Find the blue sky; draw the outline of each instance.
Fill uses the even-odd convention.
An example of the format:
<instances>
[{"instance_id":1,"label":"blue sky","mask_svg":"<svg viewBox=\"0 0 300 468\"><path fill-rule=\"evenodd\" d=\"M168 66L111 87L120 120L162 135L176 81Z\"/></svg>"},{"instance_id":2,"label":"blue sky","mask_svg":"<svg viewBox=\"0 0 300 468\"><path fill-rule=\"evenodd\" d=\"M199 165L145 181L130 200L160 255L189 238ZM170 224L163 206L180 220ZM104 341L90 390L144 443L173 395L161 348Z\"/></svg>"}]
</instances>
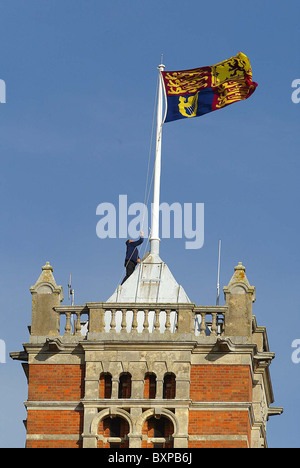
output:
<instances>
[{"instance_id":1,"label":"blue sky","mask_svg":"<svg viewBox=\"0 0 300 468\"><path fill-rule=\"evenodd\" d=\"M124 239L99 239L96 235L96 207L103 202L117 203L120 194L127 194L129 203L144 201L144 196L158 66L162 52L167 70L185 69L215 64L242 51L250 58L254 79L260 85L250 99L202 117L169 123L164 126L162 164L161 201L205 203L205 243L201 250L185 250L185 239L164 240L161 244L161 256L194 303L215 304L218 239L222 240L221 287L228 283L238 262L243 261L250 284L256 286L257 299L253 309L259 325L267 326L270 348L277 355L270 368L276 405L285 407L284 415L270 418L268 425L268 442L270 447L298 447L300 406L298 394L300 365L291 363L292 341L300 338L299 274L299 106L291 101L292 81L300 77L299 42L299 1L215 1L213 8L210 2L167 0L136 1L104 0L12 0L0 3L0 79L5 80L7 88L6 104L0 104L1 280L0 284L1 318L0 338L6 342L7 364L0 364L0 447L23 447L25 442L25 431L21 421L27 417L23 404L27 397L26 380L20 364L8 358L8 352L20 350L28 338L27 328L31 319L31 298L29 287L35 283L46 260L52 264L57 283L63 286L67 303L67 283L71 270L77 305L90 301L105 301L113 292L123 271Z\"/></svg>"}]
</instances>

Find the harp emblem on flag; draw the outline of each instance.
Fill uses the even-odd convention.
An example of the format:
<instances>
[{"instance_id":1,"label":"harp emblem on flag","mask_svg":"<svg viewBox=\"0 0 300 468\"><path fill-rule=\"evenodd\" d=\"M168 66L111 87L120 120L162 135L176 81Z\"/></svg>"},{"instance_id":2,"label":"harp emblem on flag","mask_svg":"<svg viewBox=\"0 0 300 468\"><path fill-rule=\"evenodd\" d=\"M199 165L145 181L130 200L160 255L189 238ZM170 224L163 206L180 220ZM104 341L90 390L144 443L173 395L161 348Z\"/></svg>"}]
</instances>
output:
<instances>
[{"instance_id":1,"label":"harp emblem on flag","mask_svg":"<svg viewBox=\"0 0 300 468\"><path fill-rule=\"evenodd\" d=\"M182 96L179 97L179 101L178 108L179 106L179 111L183 116L188 117L193 117L197 115L198 97L199 93L195 93L197 94L188 97Z\"/></svg>"}]
</instances>

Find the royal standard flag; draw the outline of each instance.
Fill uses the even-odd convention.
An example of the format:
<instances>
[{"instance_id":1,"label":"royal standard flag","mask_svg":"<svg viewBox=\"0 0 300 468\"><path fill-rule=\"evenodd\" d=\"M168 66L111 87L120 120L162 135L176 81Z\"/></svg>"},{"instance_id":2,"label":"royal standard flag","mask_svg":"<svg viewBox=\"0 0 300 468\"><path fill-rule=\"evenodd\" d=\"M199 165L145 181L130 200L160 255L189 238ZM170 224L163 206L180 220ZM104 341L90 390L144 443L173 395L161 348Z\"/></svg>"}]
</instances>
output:
<instances>
[{"instance_id":1,"label":"royal standard flag","mask_svg":"<svg viewBox=\"0 0 300 468\"><path fill-rule=\"evenodd\" d=\"M168 72L164 70L162 73L167 100L167 112L165 122L175 121L174 120L199 116L222 108L238 101L246 99L255 91L257 84L252 81L252 73L249 58L240 51L236 56L212 66L198 68L189 70Z\"/></svg>"}]
</instances>

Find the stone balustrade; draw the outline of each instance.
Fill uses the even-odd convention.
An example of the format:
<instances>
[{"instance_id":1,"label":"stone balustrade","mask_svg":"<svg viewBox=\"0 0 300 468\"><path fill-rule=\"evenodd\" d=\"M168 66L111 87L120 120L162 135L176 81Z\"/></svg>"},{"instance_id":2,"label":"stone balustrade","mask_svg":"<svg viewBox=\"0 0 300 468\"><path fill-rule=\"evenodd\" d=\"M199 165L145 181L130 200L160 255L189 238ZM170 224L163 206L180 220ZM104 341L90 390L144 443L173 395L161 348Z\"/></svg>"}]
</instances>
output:
<instances>
[{"instance_id":1,"label":"stone balustrade","mask_svg":"<svg viewBox=\"0 0 300 468\"><path fill-rule=\"evenodd\" d=\"M108 339L116 335L122 336L130 334L165 335L174 335L190 333L196 336L220 336L225 334L225 319L227 310L227 306L197 306L192 303L186 304L147 304L137 303L133 304L111 303L88 303L84 306L61 306L53 308L58 315L59 326L57 330L57 336L74 336L83 337L98 334Z\"/></svg>"}]
</instances>

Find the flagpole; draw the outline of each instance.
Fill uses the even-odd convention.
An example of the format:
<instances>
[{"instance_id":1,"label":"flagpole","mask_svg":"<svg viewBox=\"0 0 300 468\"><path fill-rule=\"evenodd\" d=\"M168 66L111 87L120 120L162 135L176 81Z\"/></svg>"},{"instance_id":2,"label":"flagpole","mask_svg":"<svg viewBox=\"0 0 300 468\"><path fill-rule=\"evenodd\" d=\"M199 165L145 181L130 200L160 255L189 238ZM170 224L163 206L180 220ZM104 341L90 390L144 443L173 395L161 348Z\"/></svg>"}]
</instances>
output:
<instances>
[{"instance_id":1,"label":"flagpole","mask_svg":"<svg viewBox=\"0 0 300 468\"><path fill-rule=\"evenodd\" d=\"M221 240L219 240L219 248L218 261L218 265L217 282L217 296L216 305L219 305L220 291L220 267L221 249Z\"/></svg>"},{"instance_id":2,"label":"flagpole","mask_svg":"<svg viewBox=\"0 0 300 468\"><path fill-rule=\"evenodd\" d=\"M163 85L161 72L164 70L165 66L161 63L158 67L159 73L159 85L157 107L157 116L156 139L156 152L155 156L154 177L153 202L152 209L151 235L150 240L150 253L155 255L159 255L159 216L160 194L161 161L161 145L162 135L163 113Z\"/></svg>"}]
</instances>

